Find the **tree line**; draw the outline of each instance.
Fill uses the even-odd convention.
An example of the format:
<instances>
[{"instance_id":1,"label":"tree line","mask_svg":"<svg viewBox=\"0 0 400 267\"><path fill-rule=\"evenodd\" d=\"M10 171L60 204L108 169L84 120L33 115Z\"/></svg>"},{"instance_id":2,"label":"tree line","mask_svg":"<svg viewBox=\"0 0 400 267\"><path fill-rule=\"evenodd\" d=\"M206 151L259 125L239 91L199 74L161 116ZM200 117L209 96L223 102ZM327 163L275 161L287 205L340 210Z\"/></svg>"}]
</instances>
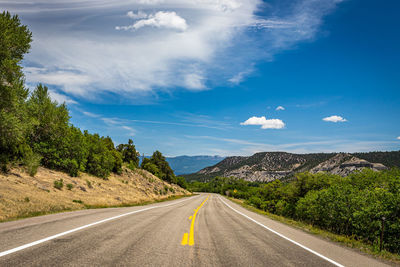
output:
<instances>
[{"instance_id":1,"label":"tree line","mask_svg":"<svg viewBox=\"0 0 400 267\"><path fill-rule=\"evenodd\" d=\"M90 133L86 130L83 131L71 124L69 112L65 103L60 104L52 100L47 87L39 83L31 93L26 87L21 65L24 55L29 52L32 35L27 26L22 25L17 15L13 15L5 11L0 14L0 170L6 173L12 165L24 165L31 175L35 175L39 165L49 168L66 172L72 176L77 176L81 172L86 172L102 178L107 178L111 172L121 174L123 164L132 169L139 168L139 154L130 138L127 144L120 144L116 146L111 138ZM160 178L171 183L178 183L185 187L185 181L180 178L176 178L172 170L160 152L156 151L151 158L143 162L141 166Z\"/></svg>"},{"instance_id":2,"label":"tree line","mask_svg":"<svg viewBox=\"0 0 400 267\"><path fill-rule=\"evenodd\" d=\"M308 223L334 233L353 237L373 246L378 250L380 243L380 234L384 223L383 248L394 253L400 253L400 170L396 168L388 171L377 172L367 169L343 177L327 173L298 173L291 182L282 182L278 180L268 183L249 182L242 179L221 177L217 177L206 183L196 182L189 183L189 188L194 191L213 192L222 194L245 200L249 204L259 209L272 213Z\"/></svg>"}]
</instances>

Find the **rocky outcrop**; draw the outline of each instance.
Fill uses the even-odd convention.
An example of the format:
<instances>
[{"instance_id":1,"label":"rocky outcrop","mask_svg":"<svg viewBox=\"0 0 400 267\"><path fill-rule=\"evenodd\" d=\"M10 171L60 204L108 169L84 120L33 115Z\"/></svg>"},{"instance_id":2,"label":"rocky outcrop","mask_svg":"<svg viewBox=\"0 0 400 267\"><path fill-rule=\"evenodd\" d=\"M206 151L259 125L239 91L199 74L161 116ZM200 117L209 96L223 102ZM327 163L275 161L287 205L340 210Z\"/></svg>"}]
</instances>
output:
<instances>
[{"instance_id":1,"label":"rocky outcrop","mask_svg":"<svg viewBox=\"0 0 400 267\"><path fill-rule=\"evenodd\" d=\"M283 152L261 152L249 157L228 157L217 164L203 169L196 173L185 176L189 180L199 180L206 181L216 176L232 177L242 178L249 181L255 181L266 182L289 177L294 175L295 173L308 171L312 173L326 172L343 176L346 176L355 171L360 171L366 168L378 171L387 169L387 166L379 162L373 163L349 153L337 153L295 154ZM359 153L356 155L369 156L378 155L377 159L383 159L389 162L387 159L395 158L399 156L400 152L395 151L393 152L372 152L371 155L367 153Z\"/></svg>"},{"instance_id":2,"label":"rocky outcrop","mask_svg":"<svg viewBox=\"0 0 400 267\"><path fill-rule=\"evenodd\" d=\"M375 171L380 171L388 168L382 164L378 163L371 163L367 161L353 156L349 154L339 154L331 159L320 164L309 171L313 173L322 172L327 172L339 175L344 177L355 171L360 171L366 168L371 169Z\"/></svg>"}]
</instances>

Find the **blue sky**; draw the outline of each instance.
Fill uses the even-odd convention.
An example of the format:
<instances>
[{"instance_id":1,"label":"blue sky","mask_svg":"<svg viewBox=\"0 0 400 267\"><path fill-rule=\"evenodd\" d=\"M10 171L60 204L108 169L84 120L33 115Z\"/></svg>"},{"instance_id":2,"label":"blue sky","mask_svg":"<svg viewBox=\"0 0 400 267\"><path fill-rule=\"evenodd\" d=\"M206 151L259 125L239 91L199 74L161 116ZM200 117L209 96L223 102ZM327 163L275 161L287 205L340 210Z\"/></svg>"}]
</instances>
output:
<instances>
[{"instance_id":1,"label":"blue sky","mask_svg":"<svg viewBox=\"0 0 400 267\"><path fill-rule=\"evenodd\" d=\"M22 21L32 29L34 41L24 63L27 84L32 88L40 81L49 86L53 98L60 102L66 101L70 110L73 124L83 129L111 136L116 143L125 142L132 137L139 151L148 155L157 149L169 156L185 155L250 155L258 151L319 152L400 150L400 77L399 73L400 51L400 22L398 18L399 2L394 0L381 2L369 0L285 0L281 1L239 0L161 0L109 1L42 0L32 1L0 1L0 7L19 14Z\"/></svg>"}]
</instances>

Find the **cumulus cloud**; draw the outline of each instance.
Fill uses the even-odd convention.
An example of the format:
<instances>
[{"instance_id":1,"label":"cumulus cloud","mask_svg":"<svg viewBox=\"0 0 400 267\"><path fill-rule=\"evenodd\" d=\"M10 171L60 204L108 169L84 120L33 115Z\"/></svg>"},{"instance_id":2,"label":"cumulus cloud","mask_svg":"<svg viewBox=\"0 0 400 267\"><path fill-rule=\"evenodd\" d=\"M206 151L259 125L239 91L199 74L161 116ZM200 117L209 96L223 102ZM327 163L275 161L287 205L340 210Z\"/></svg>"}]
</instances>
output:
<instances>
[{"instance_id":1,"label":"cumulus cloud","mask_svg":"<svg viewBox=\"0 0 400 267\"><path fill-rule=\"evenodd\" d=\"M260 125L261 127L261 129L281 129L285 127L285 123L282 120L278 119L266 119L266 117L265 116L259 117L253 116L245 121L245 122L240 123L240 125Z\"/></svg>"},{"instance_id":2,"label":"cumulus cloud","mask_svg":"<svg viewBox=\"0 0 400 267\"><path fill-rule=\"evenodd\" d=\"M164 28L175 29L184 31L188 27L185 19L176 14L176 12L170 12L160 11L153 14L148 15L145 13L140 11L136 14L131 11L126 15L134 19L143 18L128 26L117 26L115 30L136 30L148 26L160 28Z\"/></svg>"},{"instance_id":3,"label":"cumulus cloud","mask_svg":"<svg viewBox=\"0 0 400 267\"><path fill-rule=\"evenodd\" d=\"M25 67L26 81L33 83L43 82L77 98L89 98L106 93L128 96L151 95L158 91L171 91L177 88L203 90L227 84L238 84L248 77L249 67L261 61L271 61L276 53L295 47L300 42L313 39L317 36L325 15L331 13L340 1L336 0L292 0L289 6L286 1L275 1L267 5L261 0L129 0L125 2L110 0L77 1L73 0L41 0L40 3L21 1L9 1L2 4L2 8L18 14L33 30L34 39L31 51L26 57L24 62L25 66L39 66L39 70L30 71ZM55 12L64 19L54 19ZM115 31L115 25L126 25L118 27L119 31Z\"/></svg>"},{"instance_id":4,"label":"cumulus cloud","mask_svg":"<svg viewBox=\"0 0 400 267\"><path fill-rule=\"evenodd\" d=\"M400 136L399 137L398 135L397 140L400 140Z\"/></svg>"},{"instance_id":5,"label":"cumulus cloud","mask_svg":"<svg viewBox=\"0 0 400 267\"><path fill-rule=\"evenodd\" d=\"M323 121L332 122L336 123L339 122L346 122L348 121L344 118L340 116L334 115L332 116L331 116L323 118Z\"/></svg>"},{"instance_id":6,"label":"cumulus cloud","mask_svg":"<svg viewBox=\"0 0 400 267\"><path fill-rule=\"evenodd\" d=\"M282 111L286 109L282 106L279 106L274 110L278 111Z\"/></svg>"}]
</instances>

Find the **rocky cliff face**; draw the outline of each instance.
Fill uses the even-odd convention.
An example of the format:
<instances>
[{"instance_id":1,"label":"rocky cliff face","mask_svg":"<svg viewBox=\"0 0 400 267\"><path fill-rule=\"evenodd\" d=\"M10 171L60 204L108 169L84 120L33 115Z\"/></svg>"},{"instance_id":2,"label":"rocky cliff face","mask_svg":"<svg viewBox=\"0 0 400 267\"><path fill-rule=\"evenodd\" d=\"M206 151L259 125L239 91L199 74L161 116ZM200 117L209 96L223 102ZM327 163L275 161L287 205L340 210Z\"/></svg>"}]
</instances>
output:
<instances>
[{"instance_id":1,"label":"rocky cliff face","mask_svg":"<svg viewBox=\"0 0 400 267\"><path fill-rule=\"evenodd\" d=\"M387 169L386 166L380 163L373 163L357 157L352 154L346 153L333 153L329 154L325 153L309 154L295 154L283 152L261 152L249 157L228 157L217 164L203 169L196 173L185 176L189 180L208 180L216 176L223 176L227 177L231 176L241 178L250 181L259 181L266 182L290 177L299 172L309 171L313 173L322 172L327 172L338 175L345 176L355 171L359 171L366 168L376 171ZM380 152L380 158L384 159L389 157L391 158L400 156L400 151L396 152ZM364 155L368 156L368 153L360 154L356 155ZM397 163L400 165L400 161Z\"/></svg>"},{"instance_id":2,"label":"rocky cliff face","mask_svg":"<svg viewBox=\"0 0 400 267\"><path fill-rule=\"evenodd\" d=\"M339 175L344 177L355 171L360 171L366 168L373 169L371 170L377 171L384 170L388 168L382 164L378 163L371 163L365 160L355 157L350 154L341 154L336 155L330 159L318 165L309 171L313 173L322 172L327 172Z\"/></svg>"}]
</instances>

